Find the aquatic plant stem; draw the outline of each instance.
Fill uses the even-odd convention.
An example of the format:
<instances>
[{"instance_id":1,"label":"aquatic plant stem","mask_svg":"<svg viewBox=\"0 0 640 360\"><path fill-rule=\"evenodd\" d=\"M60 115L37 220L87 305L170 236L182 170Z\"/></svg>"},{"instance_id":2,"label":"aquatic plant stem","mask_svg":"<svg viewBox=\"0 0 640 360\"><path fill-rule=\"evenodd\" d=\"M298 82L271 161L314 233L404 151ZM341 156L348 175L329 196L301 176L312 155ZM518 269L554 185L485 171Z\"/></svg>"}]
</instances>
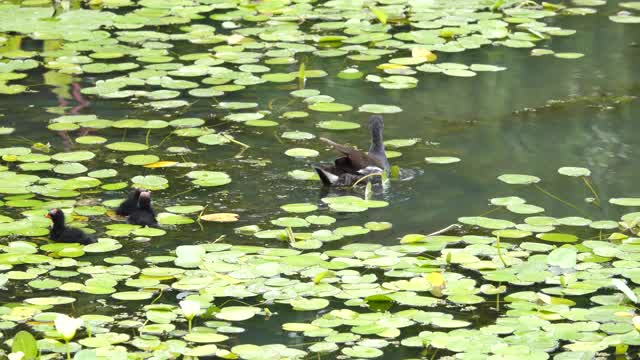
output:
<instances>
[{"instance_id":1,"label":"aquatic plant stem","mask_svg":"<svg viewBox=\"0 0 640 360\"><path fill-rule=\"evenodd\" d=\"M594 196L596 205L599 207L601 206L601 202L599 197L597 193L590 182L586 177L582 177L583 182L584 182L587 187L591 192Z\"/></svg>"},{"instance_id":2,"label":"aquatic plant stem","mask_svg":"<svg viewBox=\"0 0 640 360\"><path fill-rule=\"evenodd\" d=\"M584 212L576 206L569 202L564 200L553 194L540 187L539 185L535 184L533 184L535 188L542 192L544 194L556 200L561 202L566 205L574 209L579 212L579 213L584 214Z\"/></svg>"},{"instance_id":3,"label":"aquatic plant stem","mask_svg":"<svg viewBox=\"0 0 640 360\"><path fill-rule=\"evenodd\" d=\"M286 231L287 235L289 240L292 245L296 243L294 232L293 234L292 228L288 226L285 231Z\"/></svg>"},{"instance_id":4,"label":"aquatic plant stem","mask_svg":"<svg viewBox=\"0 0 640 360\"><path fill-rule=\"evenodd\" d=\"M199 99L197 99L190 103L178 112L177 115L181 115L185 113L195 104L201 100Z\"/></svg>"},{"instance_id":5,"label":"aquatic plant stem","mask_svg":"<svg viewBox=\"0 0 640 360\"><path fill-rule=\"evenodd\" d=\"M149 136L150 138L151 129L148 129L146 134L145 141L146 146L149 146Z\"/></svg>"},{"instance_id":6,"label":"aquatic plant stem","mask_svg":"<svg viewBox=\"0 0 640 360\"><path fill-rule=\"evenodd\" d=\"M194 319L190 318L188 320L188 332L191 333L192 329L192 320Z\"/></svg>"},{"instance_id":7,"label":"aquatic plant stem","mask_svg":"<svg viewBox=\"0 0 640 360\"><path fill-rule=\"evenodd\" d=\"M278 140L278 143L283 144L285 143L280 139L280 137L278 135L277 131L274 131L274 136L277 142Z\"/></svg>"},{"instance_id":8,"label":"aquatic plant stem","mask_svg":"<svg viewBox=\"0 0 640 360\"><path fill-rule=\"evenodd\" d=\"M160 299L163 294L163 290L159 290L159 293L157 297L153 299L151 303L149 304L153 304L155 303Z\"/></svg>"},{"instance_id":9,"label":"aquatic plant stem","mask_svg":"<svg viewBox=\"0 0 640 360\"><path fill-rule=\"evenodd\" d=\"M299 75L298 73L299 81L299 89L304 89L306 81L305 68L306 68L305 63L303 60L300 64L299 69Z\"/></svg>"},{"instance_id":10,"label":"aquatic plant stem","mask_svg":"<svg viewBox=\"0 0 640 360\"><path fill-rule=\"evenodd\" d=\"M382 177L382 173L372 173L374 174L369 174L357 180L351 187L352 188L353 188L357 185L362 181L366 179L374 176L378 176Z\"/></svg>"},{"instance_id":11,"label":"aquatic plant stem","mask_svg":"<svg viewBox=\"0 0 640 360\"><path fill-rule=\"evenodd\" d=\"M422 339L422 343L423 349L421 353L421 355L425 356L426 357L428 353L429 345L428 340L424 339Z\"/></svg>"},{"instance_id":12,"label":"aquatic plant stem","mask_svg":"<svg viewBox=\"0 0 640 360\"><path fill-rule=\"evenodd\" d=\"M434 360L437 354L439 349L436 349L432 355L431 358L431 360Z\"/></svg>"},{"instance_id":13,"label":"aquatic plant stem","mask_svg":"<svg viewBox=\"0 0 640 360\"><path fill-rule=\"evenodd\" d=\"M201 217L204 213L208 205L205 205L198 215L197 217L197 221L202 233L204 230L204 229L201 222Z\"/></svg>"},{"instance_id":14,"label":"aquatic plant stem","mask_svg":"<svg viewBox=\"0 0 640 360\"><path fill-rule=\"evenodd\" d=\"M281 112L295 102L295 100L291 100L287 102L288 103L284 105L277 110L279 112Z\"/></svg>"},{"instance_id":15,"label":"aquatic plant stem","mask_svg":"<svg viewBox=\"0 0 640 360\"><path fill-rule=\"evenodd\" d=\"M228 140L232 142L242 146L246 148L250 148L250 146L244 143L240 142L236 140L232 137L226 134L227 133L222 133L221 135Z\"/></svg>"},{"instance_id":16,"label":"aquatic plant stem","mask_svg":"<svg viewBox=\"0 0 640 360\"><path fill-rule=\"evenodd\" d=\"M221 304L220 307L224 307L227 303L234 302L239 303L246 306L258 306L263 304L267 302L265 301L259 303L253 304L252 304L236 299L229 299Z\"/></svg>"},{"instance_id":17,"label":"aquatic plant stem","mask_svg":"<svg viewBox=\"0 0 640 360\"><path fill-rule=\"evenodd\" d=\"M197 187L193 187L185 191L175 194L172 196L170 196L170 198L174 198L179 196L190 192L195 190L196 188L197 190Z\"/></svg>"},{"instance_id":18,"label":"aquatic plant stem","mask_svg":"<svg viewBox=\"0 0 640 360\"><path fill-rule=\"evenodd\" d=\"M499 210L503 209L504 208L500 206L501 207L496 207L480 214L477 216L484 216L490 214Z\"/></svg>"},{"instance_id":19,"label":"aquatic plant stem","mask_svg":"<svg viewBox=\"0 0 640 360\"><path fill-rule=\"evenodd\" d=\"M70 343L68 339L65 339L66 346L66 350L67 360L71 360L70 351Z\"/></svg>"},{"instance_id":20,"label":"aquatic plant stem","mask_svg":"<svg viewBox=\"0 0 640 360\"><path fill-rule=\"evenodd\" d=\"M508 266L502 255L501 251L500 240L500 236L497 236L496 239L496 244L497 254L498 256L505 268L509 267Z\"/></svg>"},{"instance_id":21,"label":"aquatic plant stem","mask_svg":"<svg viewBox=\"0 0 640 360\"><path fill-rule=\"evenodd\" d=\"M432 233L431 233L426 236L433 236L441 234L453 229L460 229L462 226L459 224L452 224L442 229Z\"/></svg>"},{"instance_id":22,"label":"aquatic plant stem","mask_svg":"<svg viewBox=\"0 0 640 360\"><path fill-rule=\"evenodd\" d=\"M534 1L530 0L525 0L516 6L516 8L519 8L530 5L535 6L539 6L539 4Z\"/></svg>"},{"instance_id":23,"label":"aquatic plant stem","mask_svg":"<svg viewBox=\"0 0 640 360\"><path fill-rule=\"evenodd\" d=\"M173 132L171 132L166 136L164 137L158 145L159 146L161 146L167 139L173 135Z\"/></svg>"}]
</instances>

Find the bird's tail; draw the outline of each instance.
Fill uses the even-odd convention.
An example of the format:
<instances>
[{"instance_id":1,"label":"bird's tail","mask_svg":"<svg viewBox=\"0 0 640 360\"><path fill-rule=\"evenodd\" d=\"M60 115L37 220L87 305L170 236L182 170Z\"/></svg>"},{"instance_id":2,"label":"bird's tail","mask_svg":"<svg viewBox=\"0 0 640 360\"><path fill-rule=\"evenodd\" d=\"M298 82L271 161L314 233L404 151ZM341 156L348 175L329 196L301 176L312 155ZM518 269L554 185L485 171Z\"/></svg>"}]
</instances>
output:
<instances>
[{"instance_id":1,"label":"bird's tail","mask_svg":"<svg viewBox=\"0 0 640 360\"><path fill-rule=\"evenodd\" d=\"M339 177L319 167L315 166L314 167L315 171L316 171L324 185L329 186L330 186L334 184L338 181Z\"/></svg>"}]
</instances>

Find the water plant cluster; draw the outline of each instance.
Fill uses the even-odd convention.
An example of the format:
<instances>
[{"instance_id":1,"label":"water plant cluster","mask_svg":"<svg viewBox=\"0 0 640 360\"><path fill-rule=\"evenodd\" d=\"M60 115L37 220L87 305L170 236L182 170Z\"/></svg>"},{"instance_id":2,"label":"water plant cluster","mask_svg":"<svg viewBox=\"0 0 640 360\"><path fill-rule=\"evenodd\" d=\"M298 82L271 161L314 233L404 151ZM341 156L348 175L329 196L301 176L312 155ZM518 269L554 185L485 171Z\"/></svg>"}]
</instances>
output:
<instances>
[{"instance_id":1,"label":"water plant cluster","mask_svg":"<svg viewBox=\"0 0 640 360\"><path fill-rule=\"evenodd\" d=\"M627 352L640 343L640 317L636 314L640 213L630 211L620 218L589 219L582 207L639 207L639 197L600 198L588 168L560 167L556 181L574 181L591 193L587 203L576 206L542 187L538 176L506 173L497 178L514 194L490 199L490 210L482 215L452 216L453 225L435 234L409 233L383 244L368 241L372 233L390 233L392 222L369 221L356 225L345 220L350 213L372 213L391 205L366 188L302 203L281 202L270 216L235 227L233 236L212 235L208 242L177 244L161 254L142 256L129 252L133 244L158 241L172 232L202 231L204 222L235 223L239 214L213 210L208 203L175 191L176 184L192 189L223 188L237 179L197 155L218 147L237 147L239 159L253 147L246 134L254 129L273 128L287 148L282 154L299 169L287 172L292 187L318 178L308 165L322 150L314 141L316 135L295 123L308 120L318 129L348 134L361 128L358 113L394 115L403 111L397 104L349 103L307 86L317 81L377 86L379 92L410 91L434 76L448 76L454 81L508 69L500 64L444 62L449 54L501 46L540 56L577 60L583 53L554 51L547 40L576 33L561 27L563 17L594 15L605 0L576 0L563 4L508 0L428 1L424 0L326 1L91 0L85 3L30 0L20 3L0 0L0 96L20 96L41 90L37 75L63 99L75 83L74 99L132 106L146 116L111 119L64 106L54 109L46 130L67 140L67 148L55 148L44 137L34 144L0 146L0 237L0 285L11 290L12 298L3 298L0 314L4 345L1 351L11 359L166 359L216 356L223 359L398 358L513 359L586 359ZM133 186L155 191L175 202L162 201L157 228L126 224L112 214L123 192ZM51 208L63 208L74 226L94 234L98 242L85 245L46 242L50 221L43 216ZM554 217L519 193L530 188L571 208L575 216ZM267 86L290 92L285 106L250 101L252 90ZM631 25L640 22L638 2L622 2L610 21ZM387 139L387 156L402 166L400 149L409 149L422 139ZM424 167L461 165L457 156L425 154ZM282 341L252 343L246 335L265 326ZM336 74L309 66L328 57L345 65ZM213 119L189 116L193 104L210 105ZM2 125L0 133L4 144L20 129ZM237 166L262 168L268 159L248 159ZM478 321L480 311L490 315L492 322ZM321 114L337 115L333 119L314 121ZM391 188L398 177L397 168L392 171ZM29 41L46 44L36 51Z\"/></svg>"}]
</instances>

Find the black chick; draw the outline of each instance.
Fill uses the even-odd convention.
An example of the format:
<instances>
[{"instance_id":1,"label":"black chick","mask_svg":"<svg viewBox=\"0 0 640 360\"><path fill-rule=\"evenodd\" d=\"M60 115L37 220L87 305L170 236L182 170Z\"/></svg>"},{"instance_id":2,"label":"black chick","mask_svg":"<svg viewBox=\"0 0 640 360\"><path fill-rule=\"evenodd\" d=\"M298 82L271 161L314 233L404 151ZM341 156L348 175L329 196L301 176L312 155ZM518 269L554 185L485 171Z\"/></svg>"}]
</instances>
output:
<instances>
[{"instance_id":1,"label":"black chick","mask_svg":"<svg viewBox=\"0 0 640 360\"><path fill-rule=\"evenodd\" d=\"M151 206L151 197L150 192L144 191L140 193L138 201L137 208L129 215L127 219L128 223L137 225L148 226L157 226L157 222L155 212Z\"/></svg>"},{"instance_id":2,"label":"black chick","mask_svg":"<svg viewBox=\"0 0 640 360\"><path fill-rule=\"evenodd\" d=\"M138 188L133 188L130 192L127 198L120 204L116 210L116 214L122 216L128 216L137 209L138 202L140 195L143 190Z\"/></svg>"},{"instance_id":3,"label":"black chick","mask_svg":"<svg viewBox=\"0 0 640 360\"><path fill-rule=\"evenodd\" d=\"M56 208L49 211L45 216L46 217L52 220L53 224L50 229L49 238L55 242L72 243L79 243L84 245L96 242L95 240L80 229L68 227L65 224L65 216L62 210Z\"/></svg>"}]
</instances>

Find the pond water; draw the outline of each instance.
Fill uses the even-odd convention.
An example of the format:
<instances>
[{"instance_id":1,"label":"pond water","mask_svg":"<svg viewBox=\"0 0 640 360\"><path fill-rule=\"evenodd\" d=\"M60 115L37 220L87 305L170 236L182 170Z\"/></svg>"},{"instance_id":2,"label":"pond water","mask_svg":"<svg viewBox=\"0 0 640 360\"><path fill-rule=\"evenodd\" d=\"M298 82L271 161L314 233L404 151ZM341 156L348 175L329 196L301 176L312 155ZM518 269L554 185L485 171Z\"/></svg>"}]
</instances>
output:
<instances>
[{"instance_id":1,"label":"pond water","mask_svg":"<svg viewBox=\"0 0 640 360\"><path fill-rule=\"evenodd\" d=\"M361 73L388 76L375 66L411 52L406 49L371 62L359 62L343 57L321 57L311 53L295 53L296 63L269 66L273 72L294 74L322 69L328 76L307 78L303 88L316 90L354 108L351 112L317 112L289 93L300 88L300 81L267 82L217 96L192 97L184 89L174 100L187 100L189 106L154 110L143 97L110 99L88 93L99 82L128 72L68 74L39 67L25 71L27 78L11 82L28 86L27 92L0 96L0 126L15 130L0 138L0 148L50 144L48 155L74 151L92 151L96 157L80 161L88 170L117 169L117 176L101 179L104 184L125 182L111 191L92 186L69 198L90 205L123 198L137 175L157 175L169 181L166 189L152 189L153 203L158 213L174 205L203 205L202 213L237 213L240 221L230 223L206 222L161 226L167 233L142 242L106 227L124 221L103 213L76 219L95 231L97 237L115 238L123 248L89 251L68 265L40 263L37 279L57 279L55 285L27 285L37 277L10 275L0 299L3 303L21 303L25 298L60 296L76 298L75 305L57 304L39 311L80 315L97 314L117 317L115 323L96 321L96 333L127 333L132 341L141 334L116 323L126 319L146 322L144 306L153 303L173 304L201 289L187 286L157 292L157 286L126 287L123 279L140 277L125 271L113 291L84 290L62 291L59 285L113 274L101 267L119 262L105 258L124 255L138 269L152 268L146 257L170 255L180 245L223 244L293 249L287 239L261 238L236 233L239 226L257 225L262 229L277 229L270 221L287 216L330 215L338 220L329 229L377 221L391 223L393 228L324 242L320 248L300 249L312 255L354 244L379 244L382 248L355 247L364 260L380 256L382 260L351 268L361 273L333 281L333 285L382 284L411 276L389 272L401 238L407 234L430 234L457 222L460 217L485 215L521 224L527 216L490 205L489 199L516 195L545 210L537 215L618 221L622 215L638 209L609 204L609 198L637 198L635 159L640 155L638 95L640 91L640 32L637 24L621 24L609 19L621 9L617 1L602 3L582 2L598 11L591 15L546 17L540 21L552 26L577 30L572 36L557 36L535 43L536 48L585 55L576 59L531 55L531 49L489 45L460 52L439 52L436 63L487 64L505 67L505 71L479 72L473 77L459 77L419 71L410 75L420 81L415 89L385 89L366 79L345 80L335 75L356 63ZM436 341L425 353L415 338L421 331L446 332L464 325L448 323L438 326L414 319L406 328L395 318L385 326L402 332L398 336L372 328L358 329L361 339L385 339L391 343L335 341L337 352L319 352L323 358L334 358L341 353L351 357L412 358L465 354L469 358L544 358L564 351L588 358L601 350L611 354L616 344L640 345L629 318L555 316L553 306L573 306L557 301L538 320L599 325L591 332L542 339L540 333L561 331L540 325L529 349L524 341L510 341L511 350L474 352ZM402 170L385 191L373 193L373 199L386 201L389 206L358 212L332 212L321 199L327 196L364 195L363 189L326 191L318 181L295 180L288 173L295 170L311 171L311 164L332 161L336 155L317 139L323 137L364 148L368 146L367 120L370 114L356 110L363 104L396 105L403 111L385 114L384 140L417 138L414 145L397 148L403 155L389 161ZM280 344L304 351L325 336L303 336L301 332L283 330L283 323L309 323L335 309L374 313L375 307L367 308L364 296L327 296L331 303L319 310L295 311L286 303L274 304L260 296L244 296L242 291L227 284L227 297L211 290L209 301L219 307L253 305L271 311L271 317L261 313L243 321L229 316L234 326L246 329L238 335L227 329L228 340L195 339L190 346L214 343L227 351L241 344ZM212 146L199 143L196 137L170 135L174 128L91 128L51 131L51 121L64 115L92 115L109 120L137 119L170 121L181 118L203 118L206 128L233 136L238 142ZM468 290L461 293L482 295L482 301L466 298L421 307L415 299L396 302L388 309L391 313L411 309L452 314L456 320L469 321L468 329L488 329L500 317L518 319L508 305L496 307L495 294ZM443 270L450 289L458 279L476 280L475 290L483 284L504 285L511 281L484 278L463 258L447 266L443 249L435 247L407 255L435 260L420 265L425 273ZM0 47L0 62L16 60L18 50L38 52L64 49L69 40L44 40L7 31L5 48ZM2 307L6 339L23 329L39 338L55 338L50 317L20 316L10 311L15 305ZM57 197L39 194L14 197L5 190L1 214L16 220L45 213L54 203L20 204L26 198L49 201ZM607 304L619 312L632 310L622 292L602 284L592 292L570 296L582 309ZM167 56L180 63L179 56L205 52L217 45L153 39L158 47L171 43ZM87 135L104 137L108 143L123 141L149 145L149 150L137 152L112 151L101 144L80 144L74 139ZM186 174L197 169L227 173L232 182L214 187L196 186ZM178 166L151 168L124 163L124 157L135 154L156 155L158 160L195 164L193 168ZM223 119L231 113L269 111L263 119L277 121L274 127L256 127ZM539 228L523 238L504 236L513 264L527 256L515 252L543 251L514 247L524 241L536 243ZM8 171L67 180L87 173L68 174L52 171L23 172L15 159L5 158ZM555 284L555 280L527 282L520 277L503 295L538 290ZM603 239L619 229L607 225L600 229L571 229L581 240ZM503 174L531 174L543 180L535 185L510 185L496 179ZM161 328L145 332L163 341L182 338L187 323L174 321L179 330ZM618 255L624 248L594 253L606 269L615 260L634 262L640 259ZM320 128L316 124L330 119L360 123L360 129L339 131ZM272 276L307 280L319 271L296 264L297 268ZM289 214L280 207L292 203L312 203L321 209L308 214ZM241 358L279 358L276 350L239 349ZM45 245L43 234L32 238L6 231L3 246L19 240ZM3 271L26 271L37 266L3 257ZM466 226L445 235L491 235L491 228ZM557 169L565 166L589 168L589 178L562 176ZM295 146L318 150L319 157L293 158L284 153ZM134 297L111 298L112 293L141 290L154 296L133 302ZM286 131L302 131L316 135L315 139L296 141L281 137ZM424 157L453 156L462 160L452 164L428 164ZM586 280L584 257L565 276ZM510 307L528 317L536 302L523 295L525 305ZM82 345L101 351L126 344L109 338L111 342ZM143 27L168 34L181 34L180 25ZM56 267L81 273L69 278L46 275ZM257 103L245 110L224 109L221 102ZM255 261L231 252L226 260L230 265ZM230 279L220 264L212 272L219 276L209 287ZM232 32L206 18L193 20L193 24L210 24L226 35ZM166 273L145 276L171 286L174 278ZM134 55L98 61L108 63L139 62ZM435 298L433 284L417 287L419 295ZM634 338L601 345L615 334L632 334ZM243 282L258 270L235 268ZM308 117L282 118L287 111L306 111ZM146 349L135 341L124 346L132 353ZM595 195L585 184L593 185L602 206L587 201ZM293 229L294 234L312 232L324 226ZM122 16L138 6L108 10ZM395 23L393 33L410 31L409 26ZM170 153L170 146L191 149L185 154ZM583 257L594 247L575 244ZM457 334L459 341L491 343ZM603 324L620 322L618 330L605 329ZM533 329L517 329L518 336L525 338ZM35 249L39 253L61 258L65 255ZM179 78L200 83L206 76ZM148 5L149 14L167 9ZM127 28L104 30L114 36ZM51 61L61 55L50 55L37 61ZM592 295L611 296L595 303ZM184 215L196 220L201 210ZM197 299L206 305L206 289ZM66 352L49 344L47 351ZM177 267L171 260L158 267ZM236 69L234 62L216 65ZM463 248L469 244L450 244L449 248ZM232 19L243 27L256 25ZM7 246L4 253L22 253ZM19 13L14 6L0 11ZM1 7L20 3L0 1ZM362 279L367 274L375 274L375 280ZM380 5L405 4L391 0ZM147 85L135 89L160 90ZM167 317L153 323L168 324ZM206 322L197 317L196 327ZM39 221L34 228L49 225ZM376 255L372 249L387 249ZM622 274L633 281L638 277Z\"/></svg>"}]
</instances>

